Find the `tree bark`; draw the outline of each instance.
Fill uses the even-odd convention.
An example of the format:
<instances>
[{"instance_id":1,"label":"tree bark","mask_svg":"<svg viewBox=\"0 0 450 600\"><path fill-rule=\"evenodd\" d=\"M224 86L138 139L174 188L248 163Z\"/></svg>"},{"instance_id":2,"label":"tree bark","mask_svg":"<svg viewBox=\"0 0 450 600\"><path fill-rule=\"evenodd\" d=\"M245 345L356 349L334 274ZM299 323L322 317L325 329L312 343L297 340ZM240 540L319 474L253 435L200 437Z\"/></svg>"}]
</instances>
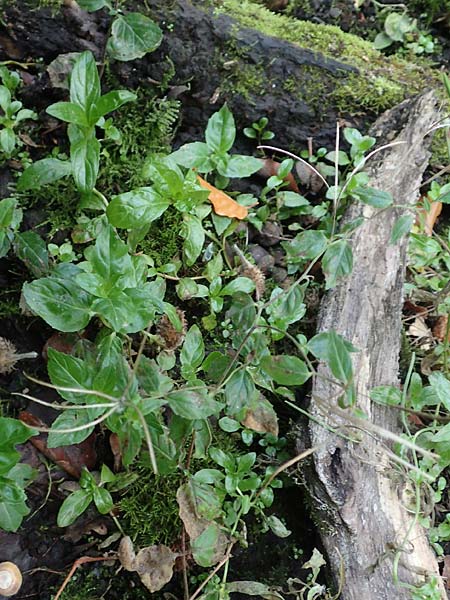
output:
<instances>
[{"instance_id":1,"label":"tree bark","mask_svg":"<svg viewBox=\"0 0 450 600\"><path fill-rule=\"evenodd\" d=\"M427 132L439 116L434 95L430 92L413 101L404 102L381 117L371 131L381 144L391 141L407 142L382 151L368 163L371 187L391 192L398 207L382 211L358 203L350 206L345 217L346 222L362 216L367 219L352 235L351 241L354 259L353 271L324 297L319 317L319 331L334 330L360 350L352 356L358 407L367 414L367 425L362 418L357 423L347 420L345 410L338 409L336 398L343 392L333 383L330 371L321 363L313 385L310 411L316 419L331 428L338 428L349 436L360 437L360 443L353 443L311 420L308 427L312 446L319 447L313 458L312 473L308 483L314 508L324 525L321 536L337 583L344 572L342 600L407 600L411 592L400 584L422 585L428 576L438 574L438 565L425 533L407 509L414 504L405 474L396 469L389 454L389 443L373 428L377 427L400 434L398 411L373 404L369 398L370 389L380 385L398 385L398 363L401 335L401 317L407 243L407 235L394 245L390 241L393 225L400 215L410 212L418 196L418 191L429 157ZM394 566L398 550L398 566ZM442 586L442 598L447 597Z\"/></svg>"}]
</instances>

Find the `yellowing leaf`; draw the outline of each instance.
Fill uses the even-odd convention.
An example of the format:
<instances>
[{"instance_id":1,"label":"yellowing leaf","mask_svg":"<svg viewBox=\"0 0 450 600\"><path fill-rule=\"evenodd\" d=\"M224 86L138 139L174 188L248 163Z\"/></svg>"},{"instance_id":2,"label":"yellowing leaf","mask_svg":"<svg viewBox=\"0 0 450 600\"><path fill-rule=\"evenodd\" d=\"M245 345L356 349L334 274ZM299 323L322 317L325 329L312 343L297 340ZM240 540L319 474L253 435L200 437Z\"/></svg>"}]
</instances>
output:
<instances>
[{"instance_id":1,"label":"yellowing leaf","mask_svg":"<svg viewBox=\"0 0 450 600\"><path fill-rule=\"evenodd\" d=\"M201 177L197 175L197 179L202 187L210 191L208 198L213 206L215 213L221 216L225 216L231 218L243 219L247 217L248 213L247 207L241 205L234 200L225 193L210 184Z\"/></svg>"}]
</instances>

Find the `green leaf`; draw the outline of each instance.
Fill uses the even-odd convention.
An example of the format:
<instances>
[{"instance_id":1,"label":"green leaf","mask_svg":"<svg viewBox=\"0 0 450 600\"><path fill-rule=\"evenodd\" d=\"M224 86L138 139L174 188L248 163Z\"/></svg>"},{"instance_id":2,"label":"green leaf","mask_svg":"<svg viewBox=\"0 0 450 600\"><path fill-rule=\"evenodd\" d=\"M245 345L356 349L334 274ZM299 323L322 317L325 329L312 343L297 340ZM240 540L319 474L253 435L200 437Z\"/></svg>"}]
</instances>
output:
<instances>
[{"instance_id":1,"label":"green leaf","mask_svg":"<svg viewBox=\"0 0 450 600\"><path fill-rule=\"evenodd\" d=\"M103 487L95 487L93 493L93 499L98 511L102 514L106 514L111 511L114 505L113 500L109 491Z\"/></svg>"},{"instance_id":2,"label":"green leaf","mask_svg":"<svg viewBox=\"0 0 450 600\"><path fill-rule=\"evenodd\" d=\"M192 420L203 419L213 415L217 415L220 411L223 405L214 400L207 394L181 389L176 392L172 392L166 396L169 405L175 414L184 418Z\"/></svg>"},{"instance_id":3,"label":"green leaf","mask_svg":"<svg viewBox=\"0 0 450 600\"><path fill-rule=\"evenodd\" d=\"M216 550L221 532L219 526L215 523L210 524L198 537L191 541L191 547L193 558L197 564L203 567L209 567L214 564L216 555Z\"/></svg>"},{"instance_id":4,"label":"green leaf","mask_svg":"<svg viewBox=\"0 0 450 600\"><path fill-rule=\"evenodd\" d=\"M385 385L387 386L378 386L370 390L370 397L372 401L382 404L389 405L400 405L402 401L402 393L397 387L391 386Z\"/></svg>"},{"instance_id":5,"label":"green leaf","mask_svg":"<svg viewBox=\"0 0 450 600\"><path fill-rule=\"evenodd\" d=\"M326 362L335 378L341 382L347 384L351 382L353 378L353 371L350 353L357 350L340 335L333 331L319 333L308 342L308 347L315 357Z\"/></svg>"},{"instance_id":6,"label":"green leaf","mask_svg":"<svg viewBox=\"0 0 450 600\"><path fill-rule=\"evenodd\" d=\"M0 130L0 145L4 153L9 156L13 152L16 145L16 137L13 130L9 128L5 128Z\"/></svg>"},{"instance_id":7,"label":"green leaf","mask_svg":"<svg viewBox=\"0 0 450 600\"><path fill-rule=\"evenodd\" d=\"M202 369L206 372L208 378L217 383L226 371L231 361L230 357L218 351L213 351L207 356L202 365Z\"/></svg>"},{"instance_id":8,"label":"green leaf","mask_svg":"<svg viewBox=\"0 0 450 600\"><path fill-rule=\"evenodd\" d=\"M163 197L150 187L142 187L113 197L107 209L107 215L110 222L113 226L122 228L131 229L141 227L145 224L149 224L161 216L170 205L170 200Z\"/></svg>"},{"instance_id":9,"label":"green leaf","mask_svg":"<svg viewBox=\"0 0 450 600\"><path fill-rule=\"evenodd\" d=\"M231 112L225 103L220 110L212 115L208 121L205 133L205 139L209 149L213 152L219 154L225 154L233 145L236 134L234 118Z\"/></svg>"},{"instance_id":10,"label":"green leaf","mask_svg":"<svg viewBox=\"0 0 450 600\"><path fill-rule=\"evenodd\" d=\"M86 116L89 121L90 112L92 108L98 101L101 95L100 80L94 56L89 50L81 53L74 63L70 78L70 101L80 106Z\"/></svg>"},{"instance_id":11,"label":"green leaf","mask_svg":"<svg viewBox=\"0 0 450 600\"><path fill-rule=\"evenodd\" d=\"M7 445L12 448L17 444L25 443L30 437L34 435L34 431L29 427L17 419L6 417L0 417L0 448L4 449Z\"/></svg>"},{"instance_id":12,"label":"green leaf","mask_svg":"<svg viewBox=\"0 0 450 600\"><path fill-rule=\"evenodd\" d=\"M404 214L398 218L394 225L391 236L390 241L391 244L395 244L399 239L410 232L415 220L415 216L412 214Z\"/></svg>"},{"instance_id":13,"label":"green leaf","mask_svg":"<svg viewBox=\"0 0 450 600\"><path fill-rule=\"evenodd\" d=\"M73 176L77 187L81 192L89 192L93 190L98 176L100 156L100 144L94 135L91 135L82 137L73 143L71 143L70 150L70 156Z\"/></svg>"},{"instance_id":14,"label":"green leaf","mask_svg":"<svg viewBox=\"0 0 450 600\"><path fill-rule=\"evenodd\" d=\"M351 195L356 198L360 201L373 207L381 209L393 205L393 199L391 194L387 192L383 191L370 187L362 186L358 186L351 191Z\"/></svg>"},{"instance_id":15,"label":"green leaf","mask_svg":"<svg viewBox=\"0 0 450 600\"><path fill-rule=\"evenodd\" d=\"M50 326L59 331L68 332L81 331L88 323L92 314L91 309L93 297L81 289L73 280L49 277L36 280L30 283L24 283L23 291L27 304L33 312L45 320Z\"/></svg>"},{"instance_id":16,"label":"green leaf","mask_svg":"<svg viewBox=\"0 0 450 600\"><path fill-rule=\"evenodd\" d=\"M285 538L291 535L291 531L287 529L283 522L279 518L274 515L272 515L267 518L267 523L272 531L276 536L281 538Z\"/></svg>"},{"instance_id":17,"label":"green leaf","mask_svg":"<svg viewBox=\"0 0 450 600\"><path fill-rule=\"evenodd\" d=\"M40 277L46 273L49 267L47 247L43 239L36 233L32 231L27 231L25 232L16 234L14 240L14 249L17 256L24 262L27 267L36 277Z\"/></svg>"},{"instance_id":18,"label":"green leaf","mask_svg":"<svg viewBox=\"0 0 450 600\"><path fill-rule=\"evenodd\" d=\"M249 373L246 369L241 369L235 372L227 381L224 394L227 407L227 413L233 417L240 418L244 416L244 412L248 405L258 398L259 398L259 393Z\"/></svg>"},{"instance_id":19,"label":"green leaf","mask_svg":"<svg viewBox=\"0 0 450 600\"><path fill-rule=\"evenodd\" d=\"M242 292L248 294L252 293L255 288L255 283L250 278L246 277L237 277L221 289L220 294L221 296L234 295L235 293Z\"/></svg>"},{"instance_id":20,"label":"green leaf","mask_svg":"<svg viewBox=\"0 0 450 600\"><path fill-rule=\"evenodd\" d=\"M326 289L329 289L335 286L338 279L351 273L353 266L353 256L351 247L346 240L338 240L330 245L325 252L322 261L322 266L326 279Z\"/></svg>"},{"instance_id":21,"label":"green leaf","mask_svg":"<svg viewBox=\"0 0 450 600\"><path fill-rule=\"evenodd\" d=\"M185 214L183 217L183 225L181 235L184 238L183 251L187 266L192 266L200 255L205 241L205 234L201 220L196 216L189 214Z\"/></svg>"},{"instance_id":22,"label":"green leaf","mask_svg":"<svg viewBox=\"0 0 450 600\"><path fill-rule=\"evenodd\" d=\"M0 228L5 228L11 226L13 220L14 214L17 204L17 200L14 198L6 198L0 201Z\"/></svg>"},{"instance_id":23,"label":"green leaf","mask_svg":"<svg viewBox=\"0 0 450 600\"><path fill-rule=\"evenodd\" d=\"M93 274L102 279L105 286L105 290L109 290L115 286L122 288L130 288L135 286L135 270L126 245L119 237L115 230L111 225L106 225L98 235L95 245L90 247L85 253L90 265L91 265Z\"/></svg>"},{"instance_id":24,"label":"green leaf","mask_svg":"<svg viewBox=\"0 0 450 600\"><path fill-rule=\"evenodd\" d=\"M127 90L113 90L102 96L101 97L92 110L90 124L93 125L98 121L98 119L104 116L110 112L114 111L124 104L137 99L137 95Z\"/></svg>"},{"instance_id":25,"label":"green leaf","mask_svg":"<svg viewBox=\"0 0 450 600\"><path fill-rule=\"evenodd\" d=\"M81 106L72 102L59 102L49 106L46 110L48 114L63 121L70 123L73 123L82 127L88 126L88 121L85 112Z\"/></svg>"},{"instance_id":26,"label":"green leaf","mask_svg":"<svg viewBox=\"0 0 450 600\"><path fill-rule=\"evenodd\" d=\"M54 182L64 177L69 176L72 172L72 166L70 161L64 161L52 158L47 158L35 162L30 166L25 169L18 181L17 186L17 191L24 191L32 189L37 189L43 186Z\"/></svg>"},{"instance_id":27,"label":"green leaf","mask_svg":"<svg viewBox=\"0 0 450 600\"><path fill-rule=\"evenodd\" d=\"M200 172L206 172L212 169L212 166L209 160L210 155L210 151L206 143L200 142L194 142L183 145L169 156L175 163L188 168L198 168Z\"/></svg>"},{"instance_id":28,"label":"green leaf","mask_svg":"<svg viewBox=\"0 0 450 600\"><path fill-rule=\"evenodd\" d=\"M285 355L271 356L267 355L261 358L260 365L261 369L274 380L277 384L284 385L302 385L308 380L311 375L305 363L297 357Z\"/></svg>"},{"instance_id":29,"label":"green leaf","mask_svg":"<svg viewBox=\"0 0 450 600\"><path fill-rule=\"evenodd\" d=\"M306 259L314 259L320 256L325 250L328 243L328 239L322 230L308 230L300 233L290 242L283 245L288 255L288 262L298 262L299 257Z\"/></svg>"},{"instance_id":30,"label":"green leaf","mask_svg":"<svg viewBox=\"0 0 450 600\"><path fill-rule=\"evenodd\" d=\"M123 61L128 61L143 57L146 53L154 51L160 44L162 40L162 31L156 23L141 13L132 12L125 15L118 15L114 21L112 26L110 39L108 40L107 49L108 53L113 59Z\"/></svg>"},{"instance_id":31,"label":"green leaf","mask_svg":"<svg viewBox=\"0 0 450 600\"><path fill-rule=\"evenodd\" d=\"M236 178L249 177L261 169L263 167L262 160L251 156L239 155L232 155L223 166L218 166L218 172L225 177Z\"/></svg>"},{"instance_id":32,"label":"green leaf","mask_svg":"<svg viewBox=\"0 0 450 600\"><path fill-rule=\"evenodd\" d=\"M239 422L235 420L228 417L222 417L219 421L219 426L222 430L226 432L231 433L238 431L241 427Z\"/></svg>"},{"instance_id":33,"label":"green leaf","mask_svg":"<svg viewBox=\"0 0 450 600\"><path fill-rule=\"evenodd\" d=\"M26 504L26 496L23 489L13 480L0 476L0 529L11 532L17 531L21 524L24 516L29 514L30 510Z\"/></svg>"},{"instance_id":34,"label":"green leaf","mask_svg":"<svg viewBox=\"0 0 450 600\"><path fill-rule=\"evenodd\" d=\"M381 32L376 35L376 36L374 40L373 45L376 50L381 50L390 46L393 42L393 41L385 32Z\"/></svg>"},{"instance_id":35,"label":"green leaf","mask_svg":"<svg viewBox=\"0 0 450 600\"><path fill-rule=\"evenodd\" d=\"M105 7L111 8L111 3L107 0L78 0L78 5L84 10L91 12L93 12Z\"/></svg>"},{"instance_id":36,"label":"green leaf","mask_svg":"<svg viewBox=\"0 0 450 600\"><path fill-rule=\"evenodd\" d=\"M197 325L193 325L188 331L186 335L182 349L180 353L180 359L182 367L181 371L184 378L188 378L194 375L195 372L202 363L205 355L205 348L201 332Z\"/></svg>"},{"instance_id":37,"label":"green leaf","mask_svg":"<svg viewBox=\"0 0 450 600\"><path fill-rule=\"evenodd\" d=\"M48 435L47 442L48 448L56 448L80 443L87 439L94 429L94 426L88 427L79 431L69 432L62 431L86 425L98 416L98 411L103 409L97 409L93 415L90 409L80 409L79 411L73 410L65 410L54 420L51 426L51 430ZM88 398L92 401L94 398L92 395ZM77 401L80 401L80 394Z\"/></svg>"},{"instance_id":38,"label":"green leaf","mask_svg":"<svg viewBox=\"0 0 450 600\"><path fill-rule=\"evenodd\" d=\"M53 385L68 388L80 389L80 392L71 392L60 390L59 395L70 403L79 404L94 402L95 398L91 395L82 393L83 390L90 390L92 386L92 377L88 370L84 361L79 358L75 357L52 348L48 348L48 374ZM64 411L66 414L72 411Z\"/></svg>"},{"instance_id":39,"label":"green leaf","mask_svg":"<svg viewBox=\"0 0 450 600\"><path fill-rule=\"evenodd\" d=\"M66 527L72 524L88 507L92 501L92 497L90 493L82 489L80 489L70 494L64 501L59 510L57 518L57 523L58 527Z\"/></svg>"},{"instance_id":40,"label":"green leaf","mask_svg":"<svg viewBox=\"0 0 450 600\"><path fill-rule=\"evenodd\" d=\"M433 371L429 376L429 381L430 385L445 408L450 412L450 382L445 376L442 372L437 371Z\"/></svg>"}]
</instances>

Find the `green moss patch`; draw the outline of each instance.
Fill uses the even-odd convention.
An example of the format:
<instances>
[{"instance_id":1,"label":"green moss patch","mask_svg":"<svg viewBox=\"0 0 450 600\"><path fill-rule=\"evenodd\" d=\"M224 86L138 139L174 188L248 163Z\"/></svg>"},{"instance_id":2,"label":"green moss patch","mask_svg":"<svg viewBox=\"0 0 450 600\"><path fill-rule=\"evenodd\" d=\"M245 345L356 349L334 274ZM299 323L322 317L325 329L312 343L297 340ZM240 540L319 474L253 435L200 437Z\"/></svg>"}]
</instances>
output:
<instances>
[{"instance_id":1,"label":"green moss patch","mask_svg":"<svg viewBox=\"0 0 450 600\"><path fill-rule=\"evenodd\" d=\"M439 87L439 75L428 67L411 63L407 61L393 56L387 57L373 48L370 43L353 34L345 33L336 26L316 24L272 12L259 4L248 0L222 0L215 9L217 14L224 13L236 20L243 27L256 29L266 35L273 36L342 63L358 69L359 73L340 71L335 75L322 69L315 69L315 75L309 65L299 66L299 75L297 79L298 94L312 107L322 106L322 110L334 106L340 111L350 113L362 110L378 113L423 90L433 86ZM235 90L247 98L255 87L257 95L261 93L260 86L254 84L255 77L249 77L245 69L241 69L242 76L235 82ZM293 77L286 80L285 91L291 91L296 87ZM235 58L242 58L242 49L239 57L237 52ZM302 80L304 71L306 76L306 81ZM229 59L233 58L231 49Z\"/></svg>"}]
</instances>

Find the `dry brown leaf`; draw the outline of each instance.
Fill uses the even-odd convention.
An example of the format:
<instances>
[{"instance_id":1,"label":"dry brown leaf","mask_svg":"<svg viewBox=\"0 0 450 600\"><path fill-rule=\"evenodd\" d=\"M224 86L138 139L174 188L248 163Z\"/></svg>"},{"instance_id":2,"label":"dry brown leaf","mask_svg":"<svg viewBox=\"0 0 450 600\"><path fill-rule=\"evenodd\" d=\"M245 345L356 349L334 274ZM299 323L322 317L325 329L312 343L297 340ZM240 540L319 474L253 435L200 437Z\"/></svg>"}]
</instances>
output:
<instances>
[{"instance_id":1,"label":"dry brown leaf","mask_svg":"<svg viewBox=\"0 0 450 600\"><path fill-rule=\"evenodd\" d=\"M192 544L213 522L201 517L197 514L195 498L191 486L187 483L178 488L176 496L179 507L179 515L183 523ZM225 534L220 531L216 544L215 550L211 560L211 565L219 563L225 556L229 540Z\"/></svg>"},{"instance_id":2,"label":"dry brown leaf","mask_svg":"<svg viewBox=\"0 0 450 600\"><path fill-rule=\"evenodd\" d=\"M448 328L448 315L444 315L437 318L432 330L433 335L438 341L443 342L446 336Z\"/></svg>"},{"instance_id":3,"label":"dry brown leaf","mask_svg":"<svg viewBox=\"0 0 450 600\"><path fill-rule=\"evenodd\" d=\"M270 402L260 393L259 399L249 407L244 418L241 423L247 428L260 433L270 433L276 436L278 436L279 429L277 416Z\"/></svg>"},{"instance_id":4,"label":"dry brown leaf","mask_svg":"<svg viewBox=\"0 0 450 600\"><path fill-rule=\"evenodd\" d=\"M236 218L241 220L247 217L248 213L248 208L239 204L225 193L210 184L201 177L197 175L197 179L202 187L210 191L208 198L213 206L215 213L221 216L225 216L231 218Z\"/></svg>"},{"instance_id":5,"label":"dry brown leaf","mask_svg":"<svg viewBox=\"0 0 450 600\"><path fill-rule=\"evenodd\" d=\"M413 337L420 338L427 338L427 339L432 337L432 333L430 329L425 322L424 318L420 316L416 318L407 330L407 334Z\"/></svg>"},{"instance_id":6,"label":"dry brown leaf","mask_svg":"<svg viewBox=\"0 0 450 600\"><path fill-rule=\"evenodd\" d=\"M45 456L63 469L74 478L79 479L84 466L89 470L95 469L97 461L97 456L95 447L96 435L94 431L83 441L79 443L50 449L47 445L47 434L43 433L32 437L29 441L35 447ZM27 411L22 411L19 415L20 420L31 427L47 428L49 426L40 420L39 418Z\"/></svg>"},{"instance_id":7,"label":"dry brown leaf","mask_svg":"<svg viewBox=\"0 0 450 600\"><path fill-rule=\"evenodd\" d=\"M442 203L438 201L430 201L430 210L428 211L421 207L418 212L416 220L416 225L423 226L424 232L427 236L431 237L433 233L433 229L437 219L442 211ZM419 206L421 203L419 200Z\"/></svg>"},{"instance_id":8,"label":"dry brown leaf","mask_svg":"<svg viewBox=\"0 0 450 600\"><path fill-rule=\"evenodd\" d=\"M155 545L143 548L136 555L130 538L127 536L121 540L118 551L118 556L122 565L126 570L137 572L142 582L151 593L158 591L164 587L172 578L175 561L179 555L164 545Z\"/></svg>"}]
</instances>

